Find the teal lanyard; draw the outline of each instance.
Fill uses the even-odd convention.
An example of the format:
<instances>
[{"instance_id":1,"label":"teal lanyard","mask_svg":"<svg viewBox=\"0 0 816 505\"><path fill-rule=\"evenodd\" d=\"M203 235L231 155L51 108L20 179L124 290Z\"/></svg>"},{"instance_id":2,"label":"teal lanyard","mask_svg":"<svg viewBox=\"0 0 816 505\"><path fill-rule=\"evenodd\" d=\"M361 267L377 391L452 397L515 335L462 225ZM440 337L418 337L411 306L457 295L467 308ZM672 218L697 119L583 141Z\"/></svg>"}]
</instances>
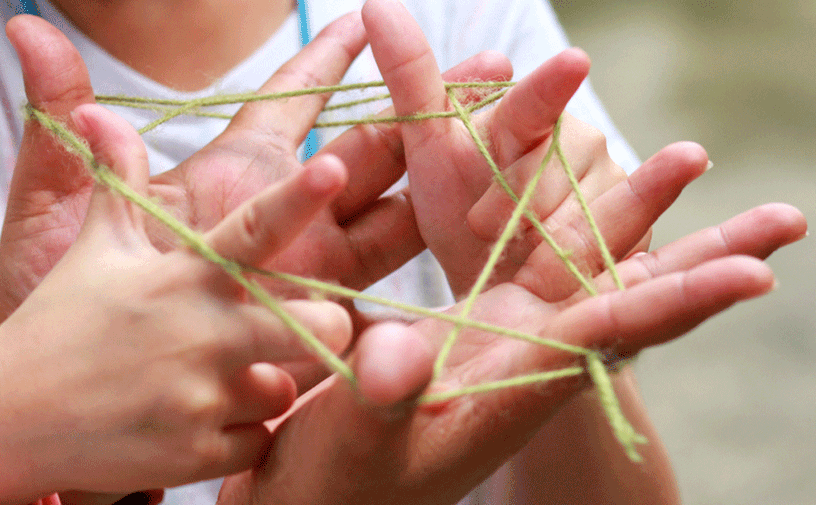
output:
<instances>
[{"instance_id":1,"label":"teal lanyard","mask_svg":"<svg viewBox=\"0 0 816 505\"><path fill-rule=\"evenodd\" d=\"M29 14L39 16L40 14L39 10L34 0L22 0L20 1L22 8L22 13Z\"/></svg>"},{"instance_id":2,"label":"teal lanyard","mask_svg":"<svg viewBox=\"0 0 816 505\"><path fill-rule=\"evenodd\" d=\"M310 26L308 13L307 0L297 0L300 32L300 37L301 47L306 46L311 40ZM316 129L311 129L308 134L304 144L304 159L308 159L318 151L320 147L320 139Z\"/></svg>"},{"instance_id":3,"label":"teal lanyard","mask_svg":"<svg viewBox=\"0 0 816 505\"><path fill-rule=\"evenodd\" d=\"M308 13L307 0L297 0L298 8L300 42L302 47L308 44L311 40L310 26ZM317 130L311 128L304 143L304 159L307 159L316 153L320 147L320 139ZM35 0L20 0L23 13L39 16L40 13Z\"/></svg>"}]
</instances>

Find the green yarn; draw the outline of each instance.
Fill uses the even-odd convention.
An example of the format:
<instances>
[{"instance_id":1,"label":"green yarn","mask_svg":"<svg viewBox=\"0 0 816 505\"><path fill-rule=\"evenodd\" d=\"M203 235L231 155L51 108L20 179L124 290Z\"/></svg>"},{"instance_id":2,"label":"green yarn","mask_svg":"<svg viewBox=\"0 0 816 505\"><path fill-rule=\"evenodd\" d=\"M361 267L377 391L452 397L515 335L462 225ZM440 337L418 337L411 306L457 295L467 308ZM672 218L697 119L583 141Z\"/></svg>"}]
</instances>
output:
<instances>
[{"instance_id":1,"label":"green yarn","mask_svg":"<svg viewBox=\"0 0 816 505\"><path fill-rule=\"evenodd\" d=\"M419 398L419 403L437 403L460 396L484 393L512 387L524 386L545 383L553 380L581 375L585 373L584 367L571 367L558 370L515 377L508 379L484 383L473 386L468 386L452 391L447 391L425 395Z\"/></svg>"},{"instance_id":2,"label":"green yarn","mask_svg":"<svg viewBox=\"0 0 816 505\"><path fill-rule=\"evenodd\" d=\"M624 415L614 391L609 373L599 352L469 319L468 315L507 245L515 233L522 216L526 217L585 290L594 297L598 292L570 259L570 254L558 246L538 218L528 207L541 176L553 156L557 156L568 177L597 242L606 266L619 288L623 289L612 258L597 227L559 142L561 118L554 128L551 145L540 166L520 198L512 190L470 120L473 113L499 100L513 84L508 82L466 82L445 84L453 110L406 116L387 116L318 123L314 127L351 126L361 124L390 123L445 118L459 118L470 134L477 148L490 167L496 181L517 205L464 303L459 315L444 314L433 310L375 297L355 290L316 280L278 272L269 272L239 264L218 255L200 235L179 221L155 202L133 190L107 167L97 162L86 145L62 124L31 106L26 106L26 117L37 121L53 133L68 150L80 156L97 182L108 187L156 218L170 230L192 251L221 268L285 324L332 370L356 386L356 378L350 367L281 307L280 303L254 280L247 278L246 274L260 274L331 295L372 302L408 313L450 322L453 326L434 364L434 378L441 376L446 360L462 329L469 328L513 338L582 356L587 365L542 372L464 387L456 390L422 395L417 401L421 403L438 403L463 395L482 394L504 388L529 386L567 377L587 374L594 384L603 410L616 437L632 461L641 461L635 446L647 440L637 433ZM178 116L191 115L230 119L230 115L204 110L212 106L267 100L277 100L312 94L323 94L385 86L382 81L366 83L320 87L268 94L249 93L211 96L188 101L119 96L96 96L97 101L103 104L154 110L161 115L139 131L145 133ZM464 107L453 93L458 89L496 90L477 102ZM326 108L332 111L390 98L386 93L367 98L337 103Z\"/></svg>"},{"instance_id":3,"label":"green yarn","mask_svg":"<svg viewBox=\"0 0 816 505\"><path fill-rule=\"evenodd\" d=\"M623 413L613 387L611 379L599 353L586 354L587 368L590 376L594 383L602 407L617 439L623 446L628 456L632 461L641 462L643 458L637 453L636 444L647 444L647 438L636 432Z\"/></svg>"},{"instance_id":4,"label":"green yarn","mask_svg":"<svg viewBox=\"0 0 816 505\"><path fill-rule=\"evenodd\" d=\"M245 277L243 267L237 263L222 257L206 243L202 236L182 223L156 203L135 191L107 167L98 163L86 145L62 124L29 105L27 109L28 115L38 121L73 151L82 157L96 181L116 192L154 217L180 238L185 245L205 259L219 266L231 277L286 324L301 340L305 345L313 350L326 364L334 372L339 374L354 384L356 379L350 367L335 355L297 320L287 313L273 297L256 282Z\"/></svg>"},{"instance_id":5,"label":"green yarn","mask_svg":"<svg viewBox=\"0 0 816 505\"><path fill-rule=\"evenodd\" d=\"M484 142L478 134L470 118L469 111L463 108L455 96L449 90L448 94L450 101L472 138L479 151L488 163L496 181L510 198L518 205L519 200L490 154ZM564 264L568 270L573 276L590 295L595 296L597 292L590 282L580 271L571 260L568 252L563 250L546 230L536 215L526 207L522 207L525 217L529 220L545 241ZM553 131L552 145L543 162L541 170L547 165L552 156L552 149L559 145L560 127L561 119L559 118ZM565 165L565 170L571 173L571 168Z\"/></svg>"},{"instance_id":6,"label":"green yarn","mask_svg":"<svg viewBox=\"0 0 816 505\"><path fill-rule=\"evenodd\" d=\"M606 267L609 271L618 290L624 290L625 288L617 272L614 261L603 237L596 223L582 192L580 191L579 184L561 147L560 143L556 143L556 150L557 154L571 185L589 226L595 238L597 243Z\"/></svg>"},{"instance_id":7,"label":"green yarn","mask_svg":"<svg viewBox=\"0 0 816 505\"><path fill-rule=\"evenodd\" d=\"M516 233L519 222L536 189L537 184L552 156L556 142L554 142L544 158L533 178L528 185L521 199L520 199L497 242L493 247L486 263L464 302L460 317L466 318L493 272L507 245ZM444 364L462 328L461 324L456 324L446 339L434 365L434 378L439 378L444 370ZM454 106L461 110L457 100L452 92L448 90L449 97ZM466 121L469 130L473 132L476 138L475 129L470 121ZM553 137L556 138L560 130L560 119ZM487 153L486 159L489 155L486 150L483 154Z\"/></svg>"}]
</instances>

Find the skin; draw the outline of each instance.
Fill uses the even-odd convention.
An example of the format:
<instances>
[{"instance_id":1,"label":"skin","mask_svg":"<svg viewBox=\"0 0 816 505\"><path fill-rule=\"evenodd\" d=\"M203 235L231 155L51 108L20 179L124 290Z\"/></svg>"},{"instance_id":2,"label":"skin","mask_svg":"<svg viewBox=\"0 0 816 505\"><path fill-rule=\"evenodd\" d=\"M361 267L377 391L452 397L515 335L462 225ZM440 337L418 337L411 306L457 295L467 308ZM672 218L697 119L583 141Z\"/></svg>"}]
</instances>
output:
<instances>
[{"instance_id":1,"label":"skin","mask_svg":"<svg viewBox=\"0 0 816 505\"><path fill-rule=\"evenodd\" d=\"M219 268L184 248L163 255L149 243L143 212L110 190L96 188L92 194L85 223L72 247L27 299L0 327L3 397L0 445L0 503L25 503L57 490L75 488L106 492L174 485L242 470L253 465L272 439L262 422L286 412L297 395L293 377L271 363L314 359L285 324L269 312L246 302L245 291ZM345 170L335 157L325 157L244 203L202 238L214 251L250 265L284 248L345 184ZM76 108L73 121L100 162L105 163L139 193L146 191L148 171L146 153L138 135L125 121L95 104ZM282 306L337 353L351 340L351 321L345 310L330 301L291 300Z\"/></svg>"},{"instance_id":2,"label":"skin","mask_svg":"<svg viewBox=\"0 0 816 505\"><path fill-rule=\"evenodd\" d=\"M72 23L113 56L154 81L182 91L193 91L205 88L248 57L274 34L297 5L294 1L238 0L227 2L195 0L174 1L158 0L57 0L53 2Z\"/></svg>"},{"instance_id":3,"label":"skin","mask_svg":"<svg viewBox=\"0 0 816 505\"><path fill-rule=\"evenodd\" d=\"M316 218L315 233L306 232L305 238L297 239L291 248L293 257L302 260L304 250L325 250L314 244L315 237L327 236L324 231L341 230L336 235L327 235L338 240L327 240L328 247L337 247L331 244L354 244L352 260L331 271L352 272L339 280L352 285L361 286L380 275L382 271L363 268L375 263L369 259L383 257L375 251L387 250L414 251L426 241L437 254L444 257L445 237L436 237L423 230L422 208L427 209L433 200L429 198L421 205L414 194L397 195L393 200L378 201L376 196L401 174L404 161L402 154L404 138L408 154L416 150L423 154L421 143L413 140L427 134L427 125L422 125L413 133L407 133L398 128L365 127L352 130L343 139L327 147L325 151L337 154L349 167L366 166L367 171L349 172L349 187L335 202L327 216ZM235 207L269 181L276 179L296 166L292 153L308 129L308 123L297 125L281 121L288 111L276 105L258 104L252 107L246 107L224 135L171 174L155 179L152 191L170 201L181 211L181 215L198 216L201 221L193 223L205 230L212 226L223 216L198 212L198 209L221 209L225 212ZM554 79L560 79L575 87L585 73L589 63L577 53L571 53L554 66L540 71L518 89L527 90L516 99L508 100L512 106L503 106L497 109L505 111L494 114L481 122L481 127L490 131L495 144L501 151L498 155L509 167L510 172L519 174L518 179L522 182L524 174L530 172L529 157L526 163L512 164L535 150L534 146L545 142L561 104L542 103L534 98L531 102L523 97L532 93ZM41 59L36 62L31 58L27 69L26 58L21 54L29 88L35 99L31 101L47 109L68 111L79 103L90 101L87 90L76 93L74 91L84 89L84 77L79 71L58 83L47 79L65 58L56 56L66 47L53 33L54 43L47 45L53 49L51 63L43 64ZM323 69L328 76L322 77L330 82L340 77L334 73L338 67L332 67L326 72L326 62L347 60L359 43L355 41L355 31L350 29L351 25L344 25L342 29L330 30L324 34L325 45L315 44L316 49L309 51L294 64L275 75L265 89L290 89L306 76L314 76L307 69L311 67ZM64 226L64 222L54 221L52 212L56 203L58 208L71 208L66 202L73 202L75 223L80 223L83 215L82 183L71 187L78 179L74 178L69 185L66 180L54 181L53 187L56 191L39 193L45 197L42 201L24 202L15 213L19 218L14 226L21 230L30 230L31 216L47 216L50 220L41 229L47 233L65 232L61 243L66 246L71 243L70 226ZM489 176L481 174L468 197L456 201L453 210L440 212L444 219L466 215L469 229L460 228L447 235L467 239L466 233L475 234L476 240L469 238L471 244L475 244L471 251L484 251L484 243L501 220L492 223L480 221L478 207L472 207L482 194L489 193ZM676 166L684 167L678 179L670 179L663 185L671 189L668 194L679 192L680 187L702 171L704 156L685 148L669 152L661 163L669 167ZM576 164L582 176L582 185L593 201L607 189L615 185L620 175L602 162L596 172L592 170L594 163ZM644 209L635 231L628 228L620 232L622 239L616 252L618 256L625 255L643 241L643 234L660 208L660 204L655 204L650 208ZM452 77L471 78L480 74L474 69L479 68L484 75L509 74L505 61L488 54L469 66L462 67ZM542 116L536 112L543 107L545 121L529 123L521 130L512 130L513 122L507 120L514 113L529 111L532 103L533 108L530 117ZM423 157L437 159L438 154L425 150L423 156L409 157L407 161L408 169L414 178L421 177L428 164L422 161ZM26 32L35 21L27 20L28 25L10 25L10 37L23 52L27 51ZM552 212L563 216L561 221L571 224L570 215L574 214L574 208L570 209L569 202L559 203L565 200L557 194L542 199L546 206L548 201L554 202L553 207L566 209ZM39 153L26 159L21 153L22 173L30 174L43 164ZM17 257L24 257L19 263L24 264L31 245L30 237L21 232L18 237L20 245L14 245L18 251ZM454 147L470 145L470 140L446 128L443 132ZM554 293L541 293L547 299L556 300L572 293L575 288L561 287L563 282L555 282L559 289ZM378 229L377 223L398 223L387 228L392 234L364 236L362 230ZM34 148L37 142L44 143L49 141L39 136L34 125L31 133L27 132L27 138L33 139L28 152L43 153ZM452 279L459 279L460 288L467 285L468 275L472 275L472 265L466 271L461 272L448 272ZM315 115L322 104L318 101L305 101L290 105L299 109L313 110ZM537 243L524 243L516 245L518 252L514 254L515 258L525 258L525 251L536 251ZM382 9L392 8L383 2L371 2L368 8L370 21L384 14L371 11L378 6ZM316 257L313 264L318 267L297 266L319 276L323 258ZM572 234L580 240L582 230L571 230L571 226L564 226L564 234L568 239ZM410 109L415 107L395 95L395 104L399 107ZM191 185L193 180L214 181L211 186L202 188ZM512 264L505 270L510 279L514 278L519 265L517 260L514 268ZM28 32L29 40L41 37L44 29L35 26L35 33ZM459 153L465 162L475 160L472 150ZM628 195L625 186L612 200L618 203ZM387 389L382 393L385 397L384 404L390 398L403 398L402 393L389 395ZM536 260L530 267L531 274L537 272L536 268L547 260ZM501 458L490 457L485 468L494 467ZM43 255L47 258L59 257L60 251L49 250ZM434 100L439 87L429 86L429 94ZM343 216L356 216L351 226L338 226L349 221ZM381 65L389 50L380 40L380 46L387 49L379 57ZM376 39L377 27L369 22L372 39ZM526 283L525 289L541 284L534 279ZM413 48L409 45L404 47L404 54L395 58L404 58ZM36 274L28 280L29 285L36 285L38 280ZM235 188L230 194L225 194L220 188L226 187ZM471 475L486 476L486 469L481 469ZM274 266L285 266L287 261L278 259ZM532 416L537 426L541 424L541 416ZM581 152L580 142L575 144L574 152ZM435 68L429 70L427 65L423 67L425 72L438 72ZM422 373L409 374L407 369L408 377L421 377ZM368 209L361 220L359 209ZM593 251L586 251L587 259L593 258ZM454 494L460 493L462 484L458 484ZM218 177L211 171L213 167L218 167ZM525 440L530 437L529 431L523 431ZM320 59L323 54L331 54L331 58ZM576 128L576 137L580 139L580 128ZM362 237L351 233L360 229ZM259 159L265 163L258 165L252 163ZM454 174L456 170L455 165L447 173ZM354 275L355 270L369 275ZM371 255L360 254L360 251L370 251ZM607 207L596 207L595 211L601 211ZM42 204L32 211L31 205ZM565 103L567 95L558 98ZM787 209L781 216L792 214ZM389 262L383 269L393 268ZM401 248L385 247L400 244ZM450 264L455 263L455 257L451 256ZM416 206L416 221L412 220ZM627 190L631 195L636 187ZM380 28L380 35L388 31ZM49 89L48 84L55 84L54 88ZM521 441L513 444L517 449ZM53 242L49 241L47 247L52 247ZM20 182L17 187L27 187ZM432 75L431 84L437 78ZM241 185L236 185L234 181L241 181ZM25 298L24 289L20 298ZM616 222L609 217L610 224ZM32 181L32 177L26 176L27 180ZM415 75L425 75L418 71ZM283 129L282 125L292 125ZM281 164L280 159L288 160ZM338 250L329 248L333 253ZM372 208L371 203L378 202ZM615 215L609 210L609 216ZM738 296L750 296L744 293Z\"/></svg>"}]
</instances>

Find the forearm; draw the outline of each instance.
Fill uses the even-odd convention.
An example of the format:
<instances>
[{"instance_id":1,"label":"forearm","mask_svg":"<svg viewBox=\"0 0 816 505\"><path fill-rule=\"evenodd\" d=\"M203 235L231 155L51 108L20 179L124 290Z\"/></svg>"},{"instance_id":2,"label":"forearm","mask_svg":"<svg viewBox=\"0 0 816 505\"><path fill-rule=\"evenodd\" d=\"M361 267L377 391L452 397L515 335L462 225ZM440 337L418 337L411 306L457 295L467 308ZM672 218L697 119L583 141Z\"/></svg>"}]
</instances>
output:
<instances>
[{"instance_id":1,"label":"forearm","mask_svg":"<svg viewBox=\"0 0 816 505\"><path fill-rule=\"evenodd\" d=\"M627 504L671 505L680 503L679 494L667 453L648 417L638 392L632 368L628 367L614 378L615 387L625 414L639 432L649 438L649 443L638 448L644 462L636 463L629 460L612 433L593 390L589 390L575 397L558 412L510 462L501 469L489 491L489 504L511 503L515 505L528 505L549 503L570 504Z\"/></svg>"}]
</instances>

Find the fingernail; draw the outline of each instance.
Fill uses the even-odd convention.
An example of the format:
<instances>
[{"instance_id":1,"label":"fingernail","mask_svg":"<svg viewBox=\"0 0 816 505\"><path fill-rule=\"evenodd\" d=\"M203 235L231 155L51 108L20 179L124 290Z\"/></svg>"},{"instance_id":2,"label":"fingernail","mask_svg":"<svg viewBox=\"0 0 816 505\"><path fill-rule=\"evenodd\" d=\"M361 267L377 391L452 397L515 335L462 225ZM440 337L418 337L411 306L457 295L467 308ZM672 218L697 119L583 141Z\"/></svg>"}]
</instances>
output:
<instances>
[{"instance_id":1,"label":"fingernail","mask_svg":"<svg viewBox=\"0 0 816 505\"><path fill-rule=\"evenodd\" d=\"M706 172L712 169L714 165L714 164L710 159L707 163L706 169L705 170Z\"/></svg>"}]
</instances>

